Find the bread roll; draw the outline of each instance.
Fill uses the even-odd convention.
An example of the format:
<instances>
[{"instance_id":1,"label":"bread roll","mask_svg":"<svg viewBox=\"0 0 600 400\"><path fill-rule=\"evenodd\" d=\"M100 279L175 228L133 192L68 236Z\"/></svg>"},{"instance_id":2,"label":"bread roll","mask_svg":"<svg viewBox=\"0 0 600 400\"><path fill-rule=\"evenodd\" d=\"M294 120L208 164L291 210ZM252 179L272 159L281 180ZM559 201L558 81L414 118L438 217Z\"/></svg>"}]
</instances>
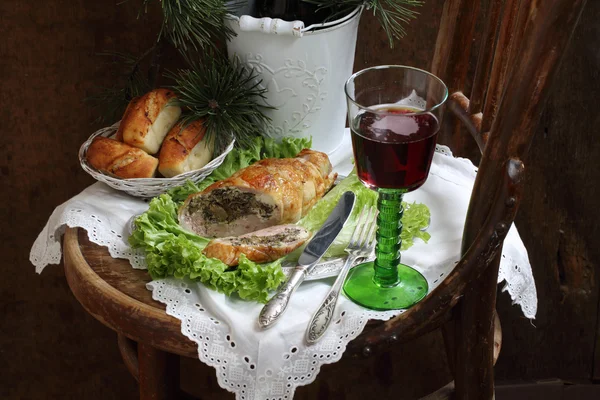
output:
<instances>
[{"instance_id":1,"label":"bread roll","mask_svg":"<svg viewBox=\"0 0 600 400\"><path fill-rule=\"evenodd\" d=\"M158 164L158 159L149 155L142 150L119 141L100 136L94 139L87 151L87 159L90 164L98 170L112 174L121 178L150 178L154 176L156 172Z\"/></svg>"},{"instance_id":2,"label":"bread roll","mask_svg":"<svg viewBox=\"0 0 600 400\"><path fill-rule=\"evenodd\" d=\"M127 107L123 116L122 120L124 120L127 115L131 112L130 109L135 106L135 105L140 98L139 96L134 98L129 102L129 103ZM117 131L115 135L114 134L114 139L118 141L123 142L123 131L124 127L122 121Z\"/></svg>"},{"instance_id":3,"label":"bread roll","mask_svg":"<svg viewBox=\"0 0 600 400\"><path fill-rule=\"evenodd\" d=\"M156 89L138 98L136 98L131 101L124 114L117 132L116 138L128 144L139 148L150 154L156 154L159 150L164 138L172 127L177 121L181 113L181 108L173 105L169 105L169 100L175 97L174 93L167 89Z\"/></svg>"},{"instance_id":4,"label":"bread roll","mask_svg":"<svg viewBox=\"0 0 600 400\"><path fill-rule=\"evenodd\" d=\"M205 140L205 134L206 130L202 121L198 120L193 122L183 129L181 124L176 124L167 135L162 145L159 156L159 172L166 177L172 177L182 173L202 168L212 159L214 147L214 140L209 143Z\"/></svg>"}]
</instances>

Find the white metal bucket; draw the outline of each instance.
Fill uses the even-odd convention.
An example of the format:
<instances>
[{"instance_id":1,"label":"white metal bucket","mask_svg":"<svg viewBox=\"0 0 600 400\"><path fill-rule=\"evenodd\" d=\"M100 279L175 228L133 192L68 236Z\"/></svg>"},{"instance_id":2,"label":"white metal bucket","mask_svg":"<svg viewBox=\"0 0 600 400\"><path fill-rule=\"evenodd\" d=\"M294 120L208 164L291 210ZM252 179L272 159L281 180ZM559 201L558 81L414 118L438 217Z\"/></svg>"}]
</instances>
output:
<instances>
[{"instance_id":1,"label":"white metal bucket","mask_svg":"<svg viewBox=\"0 0 600 400\"><path fill-rule=\"evenodd\" d=\"M258 19L246 16L231 18L229 23L237 35L228 44L228 57L238 56L247 65L255 70L267 90L265 103L276 108L265 112L273 121L267 134L276 139L286 136L305 137L312 136L314 149L331 154L341 145L344 134L346 122L346 102L344 94L344 84L348 77L352 74L358 27L362 7L359 7L346 17L324 24L314 25L304 28L300 21L290 22L268 18Z\"/></svg>"}]
</instances>

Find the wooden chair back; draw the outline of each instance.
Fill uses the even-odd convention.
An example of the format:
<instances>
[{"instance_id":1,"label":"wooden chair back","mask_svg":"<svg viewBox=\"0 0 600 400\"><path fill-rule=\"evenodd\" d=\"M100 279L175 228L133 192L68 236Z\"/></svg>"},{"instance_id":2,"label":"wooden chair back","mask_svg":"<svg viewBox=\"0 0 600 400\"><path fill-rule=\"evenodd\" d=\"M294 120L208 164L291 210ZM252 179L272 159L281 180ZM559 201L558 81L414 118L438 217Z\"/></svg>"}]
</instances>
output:
<instances>
[{"instance_id":1,"label":"wooden chair back","mask_svg":"<svg viewBox=\"0 0 600 400\"><path fill-rule=\"evenodd\" d=\"M396 341L405 341L444 325L444 336L447 341L447 355L455 377L456 396L460 399L489 399L493 398L494 327L497 279L503 241L514 220L521 197L524 160L532 141L533 135L562 56L587 0L445 0L431 71L446 83L450 94L439 139L454 149L465 149L467 140L460 132L464 127L475 140L482 154L466 220L463 238L462 258L452 272L426 299L403 314L370 330L353 343L365 355ZM476 65L472 79L468 79L470 57L477 20L482 14L485 21L480 39Z\"/></svg>"}]
</instances>

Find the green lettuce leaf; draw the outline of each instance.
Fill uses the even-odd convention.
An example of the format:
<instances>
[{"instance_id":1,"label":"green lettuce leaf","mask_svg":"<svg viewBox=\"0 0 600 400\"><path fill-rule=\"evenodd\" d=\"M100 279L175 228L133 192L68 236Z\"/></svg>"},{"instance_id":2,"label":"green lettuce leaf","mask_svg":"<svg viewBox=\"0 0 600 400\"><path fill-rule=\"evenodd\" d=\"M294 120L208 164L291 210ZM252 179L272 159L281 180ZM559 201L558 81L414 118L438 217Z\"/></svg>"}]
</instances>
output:
<instances>
[{"instance_id":1,"label":"green lettuce leaf","mask_svg":"<svg viewBox=\"0 0 600 400\"><path fill-rule=\"evenodd\" d=\"M209 240L196 235L183 229L178 223L177 216L177 206L168 194L163 194L151 200L148 210L135 219L135 225L136 228L129 239L130 245L135 248L143 248L147 253L161 247L167 238L176 237L182 237L194 244L203 248L207 244Z\"/></svg>"},{"instance_id":2,"label":"green lettuce leaf","mask_svg":"<svg viewBox=\"0 0 600 400\"><path fill-rule=\"evenodd\" d=\"M322 226L329 215L333 210L343 193L347 191L353 191L356 196L355 204L352 215L348 219L344 227L330 247L324 257L340 256L344 254L344 250L349 241L358 221L358 217L363 207L377 206L377 192L369 189L362 184L355 173L353 172L325 195L298 223L300 225L312 232L316 232Z\"/></svg>"},{"instance_id":3,"label":"green lettuce leaf","mask_svg":"<svg viewBox=\"0 0 600 400\"><path fill-rule=\"evenodd\" d=\"M197 184L190 180L186 180L184 184L175 188L169 190L167 193L172 199L175 203L179 205L184 202L187 197L191 194L196 193L201 191L200 187Z\"/></svg>"},{"instance_id":4,"label":"green lettuce leaf","mask_svg":"<svg viewBox=\"0 0 600 400\"><path fill-rule=\"evenodd\" d=\"M405 250L411 247L414 243L414 238L418 238L427 243L431 236L425 229L429 226L430 220L430 210L426 205L414 202L410 204L403 202L404 208L405 210L402 219L403 228L401 234L402 243L401 250Z\"/></svg>"},{"instance_id":5,"label":"green lettuce leaf","mask_svg":"<svg viewBox=\"0 0 600 400\"><path fill-rule=\"evenodd\" d=\"M358 218L363 207L377 206L378 195L376 191L369 189L362 184L354 171L344 179L319 201L298 224L315 233L321 227L343 193L349 190L354 192L356 196L356 202L352 213L343 229L327 251L324 257L340 256L344 254L344 250L350 239L358 221ZM402 218L403 228L401 235L402 242L401 251L408 250L414 243L414 238L417 237L426 242L430 239L430 234L421 230L428 227L430 212L426 205L414 203L410 205L403 201L405 210Z\"/></svg>"},{"instance_id":6,"label":"green lettuce leaf","mask_svg":"<svg viewBox=\"0 0 600 400\"><path fill-rule=\"evenodd\" d=\"M237 290L239 296L244 299L252 299L259 302L266 303L268 299L268 291L276 289L285 279L285 275L281 268L281 259L273 262L268 263L258 264L249 260L242 254L240 257L239 265L235 271L236 274Z\"/></svg>"}]
</instances>

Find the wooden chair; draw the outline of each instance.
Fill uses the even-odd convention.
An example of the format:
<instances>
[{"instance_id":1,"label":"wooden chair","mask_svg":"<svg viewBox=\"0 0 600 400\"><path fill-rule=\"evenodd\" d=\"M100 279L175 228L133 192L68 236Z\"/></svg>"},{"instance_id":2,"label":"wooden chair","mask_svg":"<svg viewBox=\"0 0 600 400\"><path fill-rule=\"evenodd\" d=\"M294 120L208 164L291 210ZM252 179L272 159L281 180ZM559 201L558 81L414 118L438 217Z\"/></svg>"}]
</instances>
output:
<instances>
[{"instance_id":1,"label":"wooden chair","mask_svg":"<svg viewBox=\"0 0 600 400\"><path fill-rule=\"evenodd\" d=\"M464 148L464 139L458 134L462 125L472 134L483 154L467 217L463 240L463 256L451 274L424 300L403 314L385 323L372 323L348 348L347 353L368 356L397 342L404 342L438 328L443 328L448 358L454 373L455 390L446 390L437 394L454 394L461 399L492 399L494 394L493 368L494 358L494 331L499 332L499 324L495 315L496 293L499 263L503 241L515 217L521 196L524 159L530 145L535 127L561 57L587 0L489 0L485 14L486 21L469 99L464 95L469 63L469 55L480 4L478 0L446 0L437 41L432 71L446 82L451 92L441 139L455 148ZM133 270L125 260L113 260L104 248L90 244L82 230L68 229L64 241L65 269L67 280L75 296L89 313L119 334L119 345L126 365L139 382L141 399L170 399L177 393L179 366L177 355L197 358L196 345L181 335L179 321L164 312L164 306L153 300L144 285L150 279L144 271Z\"/></svg>"},{"instance_id":2,"label":"wooden chair","mask_svg":"<svg viewBox=\"0 0 600 400\"><path fill-rule=\"evenodd\" d=\"M587 0L490 0L486 2L475 0L447 0L444 5L431 71L447 83L450 95L441 139L456 149L466 148L465 137L460 134L462 126L471 134L480 149L482 156L465 224L462 258L452 272L426 299L403 314L385 323L372 326L350 345L356 352L368 355L395 342L403 342L437 328L443 329L447 355L455 380L455 396L460 399L492 399L494 395L493 365L499 349L494 349L494 331L501 332L495 311L498 271L503 241L515 217L521 197L525 158L530 146L537 123L562 56ZM485 23L469 97L465 96L470 55L480 6L485 3Z\"/></svg>"}]
</instances>

